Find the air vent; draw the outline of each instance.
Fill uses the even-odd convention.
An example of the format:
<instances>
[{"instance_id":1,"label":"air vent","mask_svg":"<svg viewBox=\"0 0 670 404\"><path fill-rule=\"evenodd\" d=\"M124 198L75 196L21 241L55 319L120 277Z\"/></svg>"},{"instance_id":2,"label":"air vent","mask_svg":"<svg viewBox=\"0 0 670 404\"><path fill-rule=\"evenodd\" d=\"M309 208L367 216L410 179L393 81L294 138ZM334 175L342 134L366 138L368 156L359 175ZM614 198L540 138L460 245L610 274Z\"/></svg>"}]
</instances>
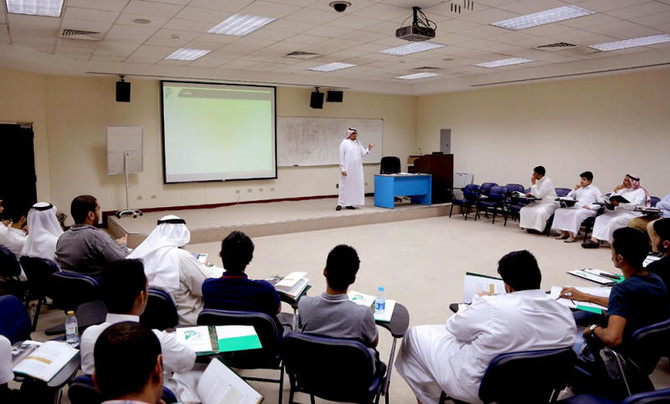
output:
<instances>
[{"instance_id":1,"label":"air vent","mask_svg":"<svg viewBox=\"0 0 670 404\"><path fill-rule=\"evenodd\" d=\"M61 35L62 38L71 39L87 40L98 41L101 39L101 33L99 32L82 30L70 29L63 29Z\"/></svg>"},{"instance_id":2,"label":"air vent","mask_svg":"<svg viewBox=\"0 0 670 404\"><path fill-rule=\"evenodd\" d=\"M555 51L573 48L577 47L577 45L565 42L558 42L554 43L538 46L537 49L548 51Z\"/></svg>"},{"instance_id":3,"label":"air vent","mask_svg":"<svg viewBox=\"0 0 670 404\"><path fill-rule=\"evenodd\" d=\"M293 51L283 56L290 58L303 59L310 59L315 58L320 56L320 54L311 52L299 51Z\"/></svg>"}]
</instances>

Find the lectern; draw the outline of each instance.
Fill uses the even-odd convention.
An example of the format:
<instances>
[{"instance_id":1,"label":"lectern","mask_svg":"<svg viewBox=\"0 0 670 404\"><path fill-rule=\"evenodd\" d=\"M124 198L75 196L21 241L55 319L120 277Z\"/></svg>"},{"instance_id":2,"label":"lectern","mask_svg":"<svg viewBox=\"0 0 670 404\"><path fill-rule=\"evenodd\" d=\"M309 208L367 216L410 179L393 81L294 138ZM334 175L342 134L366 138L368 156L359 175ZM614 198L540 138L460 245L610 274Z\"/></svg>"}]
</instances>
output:
<instances>
[{"instance_id":1,"label":"lectern","mask_svg":"<svg viewBox=\"0 0 670 404\"><path fill-rule=\"evenodd\" d=\"M432 175L432 204L450 202L452 198L451 191L453 187L453 154L432 154L430 155L424 155L414 160L414 167L413 171L417 173L426 173Z\"/></svg>"}]
</instances>

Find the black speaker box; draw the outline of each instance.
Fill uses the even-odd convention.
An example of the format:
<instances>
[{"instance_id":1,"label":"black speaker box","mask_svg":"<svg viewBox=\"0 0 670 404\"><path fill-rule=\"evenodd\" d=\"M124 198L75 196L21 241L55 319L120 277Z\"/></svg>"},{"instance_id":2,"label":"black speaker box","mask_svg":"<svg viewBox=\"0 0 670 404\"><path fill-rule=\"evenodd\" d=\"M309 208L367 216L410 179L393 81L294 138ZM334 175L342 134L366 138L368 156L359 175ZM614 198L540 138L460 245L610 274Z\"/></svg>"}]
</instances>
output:
<instances>
[{"instance_id":1,"label":"black speaker box","mask_svg":"<svg viewBox=\"0 0 670 404\"><path fill-rule=\"evenodd\" d=\"M131 88L131 82L122 82L120 81L116 83L116 102L130 102Z\"/></svg>"},{"instance_id":2,"label":"black speaker box","mask_svg":"<svg viewBox=\"0 0 670 404\"><path fill-rule=\"evenodd\" d=\"M327 91L326 100L326 102L343 102L343 91L339 91L329 90L331 91Z\"/></svg>"},{"instance_id":3,"label":"black speaker box","mask_svg":"<svg viewBox=\"0 0 670 404\"><path fill-rule=\"evenodd\" d=\"M310 103L310 107L314 109L323 109L324 97L324 93L316 92L312 92L311 94Z\"/></svg>"}]
</instances>

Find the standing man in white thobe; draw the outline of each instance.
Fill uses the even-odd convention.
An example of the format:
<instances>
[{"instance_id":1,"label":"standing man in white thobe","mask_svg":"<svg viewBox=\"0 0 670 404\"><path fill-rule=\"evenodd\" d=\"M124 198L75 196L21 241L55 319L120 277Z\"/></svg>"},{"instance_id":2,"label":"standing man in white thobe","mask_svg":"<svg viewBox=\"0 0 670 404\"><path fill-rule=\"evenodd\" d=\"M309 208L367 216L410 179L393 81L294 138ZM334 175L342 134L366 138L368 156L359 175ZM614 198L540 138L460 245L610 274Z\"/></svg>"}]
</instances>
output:
<instances>
[{"instance_id":1,"label":"standing man in white thobe","mask_svg":"<svg viewBox=\"0 0 670 404\"><path fill-rule=\"evenodd\" d=\"M338 204L335 210L340 211L344 205L347 209L355 209L354 205L364 205L364 177L362 161L362 157L370 152L374 145L370 143L366 149L362 145L357 139L357 130L350 127L347 131L347 137L341 142L339 150L340 169L339 184L338 186L339 190Z\"/></svg>"},{"instance_id":2,"label":"standing man in white thobe","mask_svg":"<svg viewBox=\"0 0 670 404\"><path fill-rule=\"evenodd\" d=\"M557 195L554 188L553 183L550 178L545 176L547 170L542 166L538 166L533 169L530 192L527 196L534 196L537 200L524 207L520 211L520 228L540 232L544 231L547 221L559 206L556 201Z\"/></svg>"},{"instance_id":3,"label":"standing man in white thobe","mask_svg":"<svg viewBox=\"0 0 670 404\"><path fill-rule=\"evenodd\" d=\"M601 200L601 193L599 189L592 184L593 175L590 171L586 171L580 174L580 181L567 196L573 198L576 202L573 206L559 209L555 211L552 228L561 231L561 234L555 239L562 240L566 243L572 243L577 241L576 236L582 223L585 219L596 215L600 205L596 204Z\"/></svg>"}]
</instances>

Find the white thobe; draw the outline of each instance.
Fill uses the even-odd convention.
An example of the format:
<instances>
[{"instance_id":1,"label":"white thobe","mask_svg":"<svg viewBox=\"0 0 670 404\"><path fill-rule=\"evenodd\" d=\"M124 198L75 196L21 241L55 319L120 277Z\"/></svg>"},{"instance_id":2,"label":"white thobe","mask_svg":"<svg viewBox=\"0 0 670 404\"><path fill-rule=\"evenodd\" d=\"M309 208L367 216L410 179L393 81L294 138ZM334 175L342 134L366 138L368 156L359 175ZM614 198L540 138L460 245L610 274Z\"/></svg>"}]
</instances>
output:
<instances>
[{"instance_id":1,"label":"white thobe","mask_svg":"<svg viewBox=\"0 0 670 404\"><path fill-rule=\"evenodd\" d=\"M338 206L347 206L364 205L364 174L362 160L363 156L369 153L369 149L362 146L359 140L344 139L340 145L339 152L340 162L339 189ZM342 175L342 171L346 171L347 175Z\"/></svg>"},{"instance_id":2,"label":"white thobe","mask_svg":"<svg viewBox=\"0 0 670 404\"><path fill-rule=\"evenodd\" d=\"M63 233L59 223L56 217L56 207L43 211L32 209L28 212L27 221L27 227L29 231L21 255L46 259L56 262L55 250L58 239Z\"/></svg>"},{"instance_id":3,"label":"white thobe","mask_svg":"<svg viewBox=\"0 0 670 404\"><path fill-rule=\"evenodd\" d=\"M11 346L11 342L4 336L0 334L0 385L8 383L14 379L12 359Z\"/></svg>"},{"instance_id":4,"label":"white thobe","mask_svg":"<svg viewBox=\"0 0 670 404\"><path fill-rule=\"evenodd\" d=\"M443 325L413 327L405 334L396 363L397 371L407 382L419 400L425 404L438 403L441 390L453 398L471 403L480 403L478 392L482 377L492 359L502 353L519 351L549 349L572 346L576 330L574 318L569 309L557 303L540 290L529 290L494 296L474 297L471 305L452 316L446 323L446 329Z\"/></svg>"},{"instance_id":5,"label":"white thobe","mask_svg":"<svg viewBox=\"0 0 670 404\"><path fill-rule=\"evenodd\" d=\"M646 194L643 188L634 189L632 188L623 188L615 192L611 195L620 195L628 200L630 203L622 203L616 206L614 210L605 209L606 212L596 218L593 229L592 237L598 240L612 242L612 235L615 230L627 226L629 220L642 214L634 211L636 206L646 206Z\"/></svg>"},{"instance_id":6,"label":"white thobe","mask_svg":"<svg viewBox=\"0 0 670 404\"><path fill-rule=\"evenodd\" d=\"M535 184L531 186L530 193L540 200L532 202L521 209L520 212L519 227L523 229L533 229L541 232L545 229L547 221L560 205L555 201L557 197L552 181L549 177L544 176L543 178L537 180Z\"/></svg>"},{"instance_id":7,"label":"white thobe","mask_svg":"<svg viewBox=\"0 0 670 404\"><path fill-rule=\"evenodd\" d=\"M158 330L152 330L160 342L163 359L164 379L165 385L182 401L200 401L196 392L196 385L185 385L177 381L179 373L191 373L195 363L195 352L189 347L178 342L175 334L171 334ZM139 316L124 314L107 313L106 322L88 327L82 335L80 345L81 365L82 371L86 374L92 374L95 367L94 356L94 346L100 334L111 325L124 321L139 322ZM127 366L134 366L130 362Z\"/></svg>"},{"instance_id":8,"label":"white thobe","mask_svg":"<svg viewBox=\"0 0 670 404\"><path fill-rule=\"evenodd\" d=\"M170 293L176 305L179 317L179 325L184 326L197 324L197 318L204 306L202 295L202 285L205 279L212 277L217 277L221 275L222 269L215 267L209 268L199 261L189 252L182 249L178 249L179 265L179 276L180 288ZM218 269L218 275L215 271Z\"/></svg>"},{"instance_id":9,"label":"white thobe","mask_svg":"<svg viewBox=\"0 0 670 404\"><path fill-rule=\"evenodd\" d=\"M581 187L575 190L573 189L567 196L577 200L573 207L560 208L555 211L552 225L552 229L569 232L573 234L577 234L582 222L589 217L595 216L600 206L595 203L600 200L602 195L599 189L591 184L586 187Z\"/></svg>"},{"instance_id":10,"label":"white thobe","mask_svg":"<svg viewBox=\"0 0 670 404\"><path fill-rule=\"evenodd\" d=\"M0 245L3 245L16 255L17 259L21 257L21 253L24 245L25 245L27 235L23 230L17 229L10 226L6 226L0 222Z\"/></svg>"}]
</instances>

